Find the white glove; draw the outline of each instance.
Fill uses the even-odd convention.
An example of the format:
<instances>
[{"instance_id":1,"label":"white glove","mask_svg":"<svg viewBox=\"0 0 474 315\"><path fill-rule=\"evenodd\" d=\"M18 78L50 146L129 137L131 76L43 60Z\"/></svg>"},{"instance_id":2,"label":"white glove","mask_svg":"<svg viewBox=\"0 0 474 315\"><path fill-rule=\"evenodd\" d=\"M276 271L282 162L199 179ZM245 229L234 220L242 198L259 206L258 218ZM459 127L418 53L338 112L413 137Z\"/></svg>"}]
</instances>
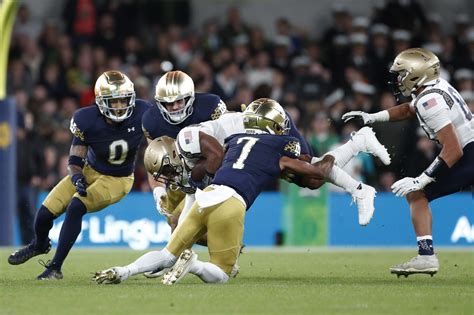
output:
<instances>
[{"instance_id":1,"label":"white glove","mask_svg":"<svg viewBox=\"0 0 474 315\"><path fill-rule=\"evenodd\" d=\"M168 217L171 215L166 210L162 209L160 204L161 200L161 197L165 195L166 193L166 188L164 187L158 186L153 189L153 196L156 204L156 208L159 213L164 216Z\"/></svg>"},{"instance_id":2,"label":"white glove","mask_svg":"<svg viewBox=\"0 0 474 315\"><path fill-rule=\"evenodd\" d=\"M410 192L422 190L425 186L434 181L434 178L430 177L423 172L421 175L415 178L410 177L406 177L394 183L391 187L392 191L397 197L405 196Z\"/></svg>"},{"instance_id":3,"label":"white glove","mask_svg":"<svg viewBox=\"0 0 474 315\"><path fill-rule=\"evenodd\" d=\"M341 117L344 122L346 122L354 118L360 118L363 120L363 124L365 125L374 123L375 121L374 115L372 114L366 113L362 111L351 111L346 113Z\"/></svg>"}]
</instances>

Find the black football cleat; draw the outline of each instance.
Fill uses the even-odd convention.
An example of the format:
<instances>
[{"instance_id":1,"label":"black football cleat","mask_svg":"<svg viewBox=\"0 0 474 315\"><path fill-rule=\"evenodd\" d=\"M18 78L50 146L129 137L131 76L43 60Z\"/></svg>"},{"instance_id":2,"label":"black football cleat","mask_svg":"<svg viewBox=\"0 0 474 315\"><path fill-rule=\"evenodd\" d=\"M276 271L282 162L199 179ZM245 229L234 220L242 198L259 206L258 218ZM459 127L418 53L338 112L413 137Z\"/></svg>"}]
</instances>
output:
<instances>
[{"instance_id":1,"label":"black football cleat","mask_svg":"<svg viewBox=\"0 0 474 315\"><path fill-rule=\"evenodd\" d=\"M49 269L47 268L43 273L38 276L37 275L37 280L59 280L63 279L63 275L61 271L59 270L53 269Z\"/></svg>"},{"instance_id":2,"label":"black football cleat","mask_svg":"<svg viewBox=\"0 0 474 315\"><path fill-rule=\"evenodd\" d=\"M29 244L11 254L8 259L9 264L13 265L17 265L25 263L25 262L34 257L38 255L45 254L49 252L51 248L51 243L49 239L46 246L42 248L38 248L32 243Z\"/></svg>"},{"instance_id":3,"label":"black football cleat","mask_svg":"<svg viewBox=\"0 0 474 315\"><path fill-rule=\"evenodd\" d=\"M59 280L63 279L63 275L60 269L57 265L53 264L53 262L49 260L49 261L45 263L44 261L40 259L39 261L40 265L44 266L46 269L43 273L38 276L37 275L37 280Z\"/></svg>"}]
</instances>

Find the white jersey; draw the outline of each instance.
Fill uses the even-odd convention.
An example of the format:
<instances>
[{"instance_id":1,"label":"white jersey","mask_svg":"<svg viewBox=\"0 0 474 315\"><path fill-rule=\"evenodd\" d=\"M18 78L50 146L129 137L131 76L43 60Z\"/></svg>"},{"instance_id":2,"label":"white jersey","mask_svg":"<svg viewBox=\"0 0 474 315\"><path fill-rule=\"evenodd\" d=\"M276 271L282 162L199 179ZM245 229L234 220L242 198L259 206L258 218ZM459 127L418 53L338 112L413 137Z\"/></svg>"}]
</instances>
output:
<instances>
[{"instance_id":1,"label":"white jersey","mask_svg":"<svg viewBox=\"0 0 474 315\"><path fill-rule=\"evenodd\" d=\"M199 132L203 132L215 138L222 146L226 138L234 134L245 133L243 122L243 114L239 112L224 113L219 119L207 121L199 124L186 127L179 132L176 140L179 153L183 156L188 167L193 168L198 159L201 157L201 150L199 140Z\"/></svg>"},{"instance_id":2,"label":"white jersey","mask_svg":"<svg viewBox=\"0 0 474 315\"><path fill-rule=\"evenodd\" d=\"M464 148L467 144L474 141L474 122L473 115L465 102L456 90L444 79L440 79L437 83L427 87L411 102L410 106L415 109L418 118L421 126L426 132L430 139L438 141L436 133L450 123L452 123L462 147Z\"/></svg>"}]
</instances>

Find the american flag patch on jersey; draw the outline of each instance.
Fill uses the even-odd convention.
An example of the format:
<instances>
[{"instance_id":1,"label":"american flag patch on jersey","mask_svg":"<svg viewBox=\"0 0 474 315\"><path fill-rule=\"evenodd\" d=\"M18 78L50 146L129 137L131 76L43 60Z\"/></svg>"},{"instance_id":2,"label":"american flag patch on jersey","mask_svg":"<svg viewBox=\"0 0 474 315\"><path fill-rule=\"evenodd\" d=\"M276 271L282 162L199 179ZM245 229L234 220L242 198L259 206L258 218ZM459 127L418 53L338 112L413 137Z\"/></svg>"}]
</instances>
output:
<instances>
[{"instance_id":1,"label":"american flag patch on jersey","mask_svg":"<svg viewBox=\"0 0 474 315\"><path fill-rule=\"evenodd\" d=\"M433 98L423 103L422 102L422 106L423 106L425 110L427 110L437 105L437 102L435 98Z\"/></svg>"},{"instance_id":2,"label":"american flag patch on jersey","mask_svg":"<svg viewBox=\"0 0 474 315\"><path fill-rule=\"evenodd\" d=\"M184 134L184 139L186 144L189 144L192 140L192 132L190 131L185 131Z\"/></svg>"}]
</instances>

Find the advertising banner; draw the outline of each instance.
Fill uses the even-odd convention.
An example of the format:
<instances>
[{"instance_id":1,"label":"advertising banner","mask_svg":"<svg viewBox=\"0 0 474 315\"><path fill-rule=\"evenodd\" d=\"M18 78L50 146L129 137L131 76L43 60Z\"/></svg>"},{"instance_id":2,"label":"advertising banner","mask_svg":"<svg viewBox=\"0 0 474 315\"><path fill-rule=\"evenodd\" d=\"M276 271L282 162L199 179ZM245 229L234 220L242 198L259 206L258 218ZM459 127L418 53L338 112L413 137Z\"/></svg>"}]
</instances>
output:
<instances>
[{"instance_id":1,"label":"advertising banner","mask_svg":"<svg viewBox=\"0 0 474 315\"><path fill-rule=\"evenodd\" d=\"M375 202L375 214L370 224L365 227L358 226L357 209L355 204L349 207L351 200L350 196L343 194L332 194L329 200L330 208L329 245L346 246L416 246L416 237L412 226L409 207L407 201L403 198L398 198L390 193L378 193ZM433 216L433 238L435 246L474 246L474 205L472 193L458 193L433 201L430 205Z\"/></svg>"},{"instance_id":2,"label":"advertising banner","mask_svg":"<svg viewBox=\"0 0 474 315\"><path fill-rule=\"evenodd\" d=\"M119 202L101 211L85 215L82 224L82 231L77 240L75 246L82 247L128 247L138 250L142 250L152 247L165 245L169 239L171 231L164 217L155 211L155 204L151 193L132 192ZM282 196L276 192L268 192L260 195L247 213L245 221L244 244L254 246L267 246L275 244L276 233L281 230L281 212ZM57 243L64 216L56 219L49 235L54 245ZM41 193L39 200L43 201L47 193ZM20 243L17 236L16 244Z\"/></svg>"},{"instance_id":3,"label":"advertising banner","mask_svg":"<svg viewBox=\"0 0 474 315\"><path fill-rule=\"evenodd\" d=\"M319 190L312 190L299 187L293 184L287 184L287 188L284 192L283 218L284 234L284 245L301 246L305 245L316 246L327 245L327 185L322 186Z\"/></svg>"},{"instance_id":4,"label":"advertising banner","mask_svg":"<svg viewBox=\"0 0 474 315\"><path fill-rule=\"evenodd\" d=\"M351 247L364 246L416 246L415 236L412 226L407 202L388 193L378 193L375 202L375 215L368 227L361 227L358 223L357 208L348 194L328 193L324 189L319 196L309 195L315 191L298 191L295 186L287 195L275 192L263 192L248 212L245 219L244 244L248 246L274 246L281 243L281 233L285 231L284 245L301 246L347 246ZM75 246L82 247L126 247L141 250L165 245L170 235L170 230L164 218L155 211L152 193L132 192L121 201L99 212L86 215L83 220L81 233ZM431 205L433 216L433 234L435 246L463 246L474 247L474 204L471 193L459 193L436 200ZM64 217L59 217L50 233L54 245L57 245L60 230ZM16 231L15 245L19 245L18 231ZM47 194L43 193L40 198L41 202Z\"/></svg>"}]
</instances>

